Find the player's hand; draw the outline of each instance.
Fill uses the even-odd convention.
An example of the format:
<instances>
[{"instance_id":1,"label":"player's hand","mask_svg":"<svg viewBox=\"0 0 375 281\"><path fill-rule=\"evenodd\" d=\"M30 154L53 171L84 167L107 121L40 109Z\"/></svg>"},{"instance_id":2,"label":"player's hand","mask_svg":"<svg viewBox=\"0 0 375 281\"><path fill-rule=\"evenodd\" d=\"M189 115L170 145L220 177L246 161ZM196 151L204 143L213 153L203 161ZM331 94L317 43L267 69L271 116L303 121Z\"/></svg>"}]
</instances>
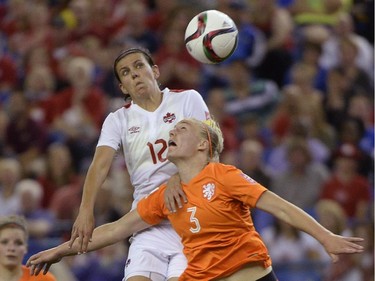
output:
<instances>
[{"instance_id":1,"label":"player's hand","mask_svg":"<svg viewBox=\"0 0 375 281\"><path fill-rule=\"evenodd\" d=\"M25 265L31 269L31 275L38 275L43 269L43 274L45 275L49 270L52 264L56 263L60 261L62 257L58 252L57 248L53 248L48 250L40 252L31 256L26 263L27 264Z\"/></svg>"},{"instance_id":2,"label":"player's hand","mask_svg":"<svg viewBox=\"0 0 375 281\"><path fill-rule=\"evenodd\" d=\"M164 193L164 198L167 209L171 212L176 212L177 210L176 204L178 208L182 208L182 202L187 203L187 198L185 194L182 189L181 184L180 178L178 174L171 176L167 183L167 186Z\"/></svg>"},{"instance_id":3,"label":"player's hand","mask_svg":"<svg viewBox=\"0 0 375 281\"><path fill-rule=\"evenodd\" d=\"M78 239L79 251L78 253L86 253L87 251L89 242L91 242L91 239L95 224L94 216L92 212L89 212L84 210L80 210L72 228L71 237L68 243L69 247L72 247L73 243Z\"/></svg>"},{"instance_id":4,"label":"player's hand","mask_svg":"<svg viewBox=\"0 0 375 281\"><path fill-rule=\"evenodd\" d=\"M344 254L350 254L361 253L364 251L364 247L358 243L365 241L364 240L363 238L355 237L344 237L339 235L331 234L325 242L324 245L325 249L330 256L332 260L335 264L339 259L339 255Z\"/></svg>"}]
</instances>

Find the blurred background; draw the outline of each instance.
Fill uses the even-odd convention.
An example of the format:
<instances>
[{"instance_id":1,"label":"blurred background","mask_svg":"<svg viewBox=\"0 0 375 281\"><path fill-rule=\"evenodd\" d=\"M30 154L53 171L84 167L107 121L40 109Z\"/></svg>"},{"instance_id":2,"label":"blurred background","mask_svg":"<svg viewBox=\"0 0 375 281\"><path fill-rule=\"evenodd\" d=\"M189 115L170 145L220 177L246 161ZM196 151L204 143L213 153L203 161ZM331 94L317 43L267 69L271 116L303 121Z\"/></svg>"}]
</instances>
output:
<instances>
[{"instance_id":1,"label":"blurred background","mask_svg":"<svg viewBox=\"0 0 375 281\"><path fill-rule=\"evenodd\" d=\"M161 71L160 83L163 87L198 90L206 101L212 114L219 122L224 133L225 147L221 161L238 167L271 190L307 211L326 227L337 234L362 236L366 239L364 254L343 257L338 264L333 265L321 246L312 238L259 211L252 212L254 222L267 245L280 281L374 281L374 5L373 1L339 0L207 0L197 1L163 0L0 0L0 216L17 213L27 217L30 231L29 252L26 259L34 253L67 240L80 203L83 181L94 151L102 123L107 114L125 104L112 69L114 60L121 49L140 45L149 49ZM194 15L206 9L216 9L228 14L235 22L239 31L239 45L231 58L218 65L202 65L187 54L184 43L185 28ZM122 279L128 244L124 242L90 254L67 258L51 268L59 281L117 281ZM132 188L123 172L126 168L119 153L99 196L95 211L97 225L117 219L129 210L132 199Z\"/></svg>"}]
</instances>

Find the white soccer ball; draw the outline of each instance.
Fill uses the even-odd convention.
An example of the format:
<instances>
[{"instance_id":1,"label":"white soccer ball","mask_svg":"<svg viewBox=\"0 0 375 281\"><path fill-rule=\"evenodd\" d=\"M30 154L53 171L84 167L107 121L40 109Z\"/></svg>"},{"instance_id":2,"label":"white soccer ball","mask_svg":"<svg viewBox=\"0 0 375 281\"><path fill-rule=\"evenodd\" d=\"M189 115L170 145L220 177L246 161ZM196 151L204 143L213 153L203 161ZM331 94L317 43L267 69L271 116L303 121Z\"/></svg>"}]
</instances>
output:
<instances>
[{"instance_id":1,"label":"white soccer ball","mask_svg":"<svg viewBox=\"0 0 375 281\"><path fill-rule=\"evenodd\" d=\"M208 10L200 13L190 20L185 32L185 44L187 49L191 56L200 62L208 64L216 64L221 62L230 57L237 47L238 37L238 31L236 25L230 17L224 13L217 10Z\"/></svg>"}]
</instances>

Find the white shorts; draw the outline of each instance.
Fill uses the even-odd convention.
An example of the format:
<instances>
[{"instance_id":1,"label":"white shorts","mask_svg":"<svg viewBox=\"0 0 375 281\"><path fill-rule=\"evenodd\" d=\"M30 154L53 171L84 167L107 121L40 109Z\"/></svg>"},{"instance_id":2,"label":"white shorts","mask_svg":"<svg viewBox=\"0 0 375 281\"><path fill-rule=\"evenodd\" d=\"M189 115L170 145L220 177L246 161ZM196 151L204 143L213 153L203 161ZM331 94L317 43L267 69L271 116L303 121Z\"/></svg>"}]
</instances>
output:
<instances>
[{"instance_id":1,"label":"white shorts","mask_svg":"<svg viewBox=\"0 0 375 281\"><path fill-rule=\"evenodd\" d=\"M133 276L142 276L149 277L151 273L156 273L163 276L167 279L174 277L179 277L185 269L187 265L186 259L183 253L183 247L181 243L181 239L177 234L169 223L162 222L162 224L157 225L138 233L134 234L130 240L131 243L128 254L128 258L125 265L125 280Z\"/></svg>"}]
</instances>

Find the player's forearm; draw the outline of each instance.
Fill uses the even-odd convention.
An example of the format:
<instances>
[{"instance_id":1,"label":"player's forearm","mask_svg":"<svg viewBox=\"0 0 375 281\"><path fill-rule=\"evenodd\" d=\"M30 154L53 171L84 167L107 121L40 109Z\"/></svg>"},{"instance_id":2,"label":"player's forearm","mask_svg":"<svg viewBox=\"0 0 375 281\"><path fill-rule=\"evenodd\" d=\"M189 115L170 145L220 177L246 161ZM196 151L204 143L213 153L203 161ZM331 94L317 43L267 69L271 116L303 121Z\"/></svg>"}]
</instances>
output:
<instances>
[{"instance_id":1,"label":"player's forearm","mask_svg":"<svg viewBox=\"0 0 375 281\"><path fill-rule=\"evenodd\" d=\"M326 242L330 237L332 233L321 225L312 217L300 208L289 202L285 200L276 194L270 191L265 191L259 199L256 206L261 209L271 214L281 220L291 225L296 228L309 234L319 241L321 244L325 245Z\"/></svg>"},{"instance_id":2,"label":"player's forearm","mask_svg":"<svg viewBox=\"0 0 375 281\"><path fill-rule=\"evenodd\" d=\"M91 252L110 245L122 240L121 235L120 237L116 231L116 226L117 222L113 222L111 223L105 224L96 228L93 233L92 240L88 245L87 252ZM57 252L59 257L62 258L66 256L70 256L79 254L81 250L80 244L77 239L70 248L69 246L69 242L66 242L56 247L55 249Z\"/></svg>"},{"instance_id":3,"label":"player's forearm","mask_svg":"<svg viewBox=\"0 0 375 281\"><path fill-rule=\"evenodd\" d=\"M285 201L281 206L281 211L274 215L283 221L288 223L294 227L309 234L316 239L322 244L324 245L326 240L327 240L328 236L332 234L329 230L325 228L314 219L314 218L298 207L290 203Z\"/></svg>"},{"instance_id":4,"label":"player's forearm","mask_svg":"<svg viewBox=\"0 0 375 281\"><path fill-rule=\"evenodd\" d=\"M80 208L88 209L93 210L95 204L96 198L100 188L104 182L107 176L108 172L108 170L102 168L97 165L91 165L87 173L86 179L84 184L82 198Z\"/></svg>"},{"instance_id":5,"label":"player's forearm","mask_svg":"<svg viewBox=\"0 0 375 281\"><path fill-rule=\"evenodd\" d=\"M150 226L150 225L143 221L136 210L133 210L125 215L117 221L105 224L102 225L94 229L91 241L88 245L87 251L89 252L94 251L99 249L116 243L125 239L130 236L134 233L142 230ZM64 250L65 255L73 255L79 253L81 248L77 239L72 246L71 251Z\"/></svg>"},{"instance_id":6,"label":"player's forearm","mask_svg":"<svg viewBox=\"0 0 375 281\"><path fill-rule=\"evenodd\" d=\"M104 182L108 174L110 168L112 164L112 161L116 152L113 148L106 146L100 146L96 149L93 160L88 170L83 188L83 192L80 209L88 210L86 209L93 210L98 192L100 188Z\"/></svg>"}]
</instances>

